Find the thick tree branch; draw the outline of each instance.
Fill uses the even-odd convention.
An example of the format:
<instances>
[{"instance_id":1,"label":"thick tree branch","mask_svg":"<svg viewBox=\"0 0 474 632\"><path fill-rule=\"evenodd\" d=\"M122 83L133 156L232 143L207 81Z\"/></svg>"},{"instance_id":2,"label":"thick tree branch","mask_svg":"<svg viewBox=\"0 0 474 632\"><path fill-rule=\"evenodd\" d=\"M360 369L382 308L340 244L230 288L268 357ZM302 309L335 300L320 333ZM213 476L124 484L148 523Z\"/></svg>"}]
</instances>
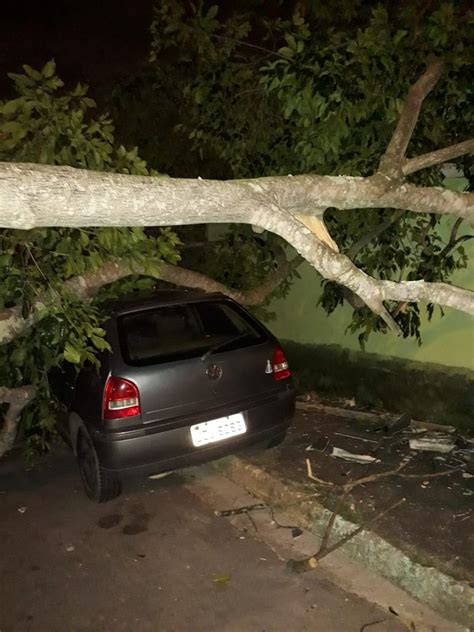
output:
<instances>
[{"instance_id":1,"label":"thick tree branch","mask_svg":"<svg viewBox=\"0 0 474 632\"><path fill-rule=\"evenodd\" d=\"M410 88L402 109L397 126L384 155L381 160L379 168L379 172L390 177L400 178L403 174L402 169L406 151L416 125L424 99L435 86L442 74L445 66L443 60L435 59L428 64L424 73Z\"/></svg>"},{"instance_id":2,"label":"thick tree branch","mask_svg":"<svg viewBox=\"0 0 474 632\"><path fill-rule=\"evenodd\" d=\"M283 219L277 222L272 215L272 221L268 221L265 229L284 235L303 257L325 277L347 287L360 297L365 303L369 307L383 319L391 329L400 333L399 328L384 306L384 301L391 300L412 302L423 301L455 308L470 314L474 314L474 292L445 284L441 283L431 283L423 281L404 281L399 283L392 281L374 279L355 266L347 256L333 251L314 237L309 230L299 223Z\"/></svg>"},{"instance_id":3,"label":"thick tree branch","mask_svg":"<svg viewBox=\"0 0 474 632\"><path fill-rule=\"evenodd\" d=\"M406 302L420 302L431 303L446 307L454 308L469 314L474 315L474 292L456 286L443 283L433 283L422 280L397 282L385 280L376 280L375 282L378 286L381 300L394 300Z\"/></svg>"},{"instance_id":4,"label":"thick tree branch","mask_svg":"<svg viewBox=\"0 0 474 632\"><path fill-rule=\"evenodd\" d=\"M405 160L402 167L402 171L403 175L407 175L428 167L429 167L449 161L466 154L474 153L474 139L470 139L442 149L417 156L413 158Z\"/></svg>"},{"instance_id":5,"label":"thick tree branch","mask_svg":"<svg viewBox=\"0 0 474 632\"><path fill-rule=\"evenodd\" d=\"M208 222L243 223L259 226L280 236L290 244L324 277L347 287L355 293L394 330L399 329L383 304L383 300L398 299L404 293L396 283L389 286L370 277L353 265L349 258L329 248L298 220L294 215L310 215L325 205L339 208L384 207L399 209L412 208L419 212L446 212L474 220L474 196L436 188L421 188L405 183L399 183L379 174L369 178L307 176L266 178L235 181L214 181L132 176L93 172L68 168L3 163L0 167L0 224L21 228L36 226L127 226L133 217L133 224L142 226L196 224ZM455 288L450 298L448 286L414 285L412 281L409 300L417 300L413 287L424 288L418 299L455 307L473 314L471 293ZM16 325L9 326L0 320L0 324L11 331ZM437 294L426 299L431 287Z\"/></svg>"},{"instance_id":6,"label":"thick tree branch","mask_svg":"<svg viewBox=\"0 0 474 632\"><path fill-rule=\"evenodd\" d=\"M24 407L35 397L36 389L32 386L25 386L11 389L0 386L0 403L7 403L9 406L3 420L3 425L0 429L0 458L13 447L15 441L20 414Z\"/></svg>"},{"instance_id":7,"label":"thick tree branch","mask_svg":"<svg viewBox=\"0 0 474 632\"><path fill-rule=\"evenodd\" d=\"M75 300L85 301L95 296L102 287L132 275L152 276L160 280L184 287L201 289L207 292L220 292L247 306L253 306L262 303L295 268L303 261L303 257L297 256L291 261L280 261L276 269L262 285L247 291L234 290L203 274L184 268L159 261L159 270L156 274L151 272L146 266L137 265L128 260L120 260L108 262L96 270L70 279L63 284L62 290L70 293ZM31 313L27 318L23 318L20 309L16 307L0 310L0 345L10 342L15 338L25 333L34 325L47 315L51 307L60 300L60 296L49 292L31 306Z\"/></svg>"},{"instance_id":8,"label":"thick tree branch","mask_svg":"<svg viewBox=\"0 0 474 632\"><path fill-rule=\"evenodd\" d=\"M135 176L95 172L73 168L19 163L0 163L0 227L26 229L44 226L115 226L119 225L154 226L190 225L200 223L243 223L257 225L259 211L262 207L269 211L269 198L289 214L319 216L321 207L331 207L339 209L390 208L421 213L446 214L464 218L474 225L474 194L457 192L437 187L419 187L378 174L370 177L329 176L307 175L290 177L286 176L226 181Z\"/></svg>"}]
</instances>

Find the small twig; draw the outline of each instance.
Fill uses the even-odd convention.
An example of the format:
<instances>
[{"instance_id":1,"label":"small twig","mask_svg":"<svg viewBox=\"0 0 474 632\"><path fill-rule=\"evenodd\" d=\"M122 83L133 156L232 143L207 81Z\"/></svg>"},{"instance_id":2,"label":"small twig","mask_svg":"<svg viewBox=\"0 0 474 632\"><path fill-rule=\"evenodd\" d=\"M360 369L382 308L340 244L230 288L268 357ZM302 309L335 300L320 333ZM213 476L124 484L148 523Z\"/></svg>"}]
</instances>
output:
<instances>
[{"instance_id":1,"label":"small twig","mask_svg":"<svg viewBox=\"0 0 474 632\"><path fill-rule=\"evenodd\" d=\"M311 463L309 459L307 457L306 462L307 470L307 474L308 478L320 484L330 486L336 486L336 484L330 481L326 481L318 478L313 475Z\"/></svg>"},{"instance_id":2,"label":"small twig","mask_svg":"<svg viewBox=\"0 0 474 632\"><path fill-rule=\"evenodd\" d=\"M359 239L352 244L347 254L349 258L353 260L360 251L364 248L372 241L400 219L406 212L398 210L392 214L389 218L375 227L374 230L369 233L365 234Z\"/></svg>"},{"instance_id":3,"label":"small twig","mask_svg":"<svg viewBox=\"0 0 474 632\"><path fill-rule=\"evenodd\" d=\"M354 487L378 480L387 477L395 475L400 475L399 472L407 466L409 462L403 462L396 468L390 470L366 476L355 480L345 484L341 486L344 491L347 492L351 491Z\"/></svg>"},{"instance_id":4,"label":"small twig","mask_svg":"<svg viewBox=\"0 0 474 632\"><path fill-rule=\"evenodd\" d=\"M259 531L255 521L252 516L251 513L247 512L245 514L251 523L254 529L255 533L259 533L257 532Z\"/></svg>"},{"instance_id":5,"label":"small twig","mask_svg":"<svg viewBox=\"0 0 474 632\"><path fill-rule=\"evenodd\" d=\"M223 510L217 510L214 512L216 516L221 517L227 517L246 513L247 515L249 511L260 510L266 509L268 507L262 503L258 503L256 504L250 505L234 508Z\"/></svg>"},{"instance_id":6,"label":"small twig","mask_svg":"<svg viewBox=\"0 0 474 632\"><path fill-rule=\"evenodd\" d=\"M357 436L358 435L353 435L342 433L334 432L334 435L340 436L353 439L359 441L377 444L381 443L380 442L375 440Z\"/></svg>"},{"instance_id":7,"label":"small twig","mask_svg":"<svg viewBox=\"0 0 474 632\"><path fill-rule=\"evenodd\" d=\"M394 469L362 477L344 484L339 484L321 479L313 475L310 460L306 458L307 474L308 478L320 484L339 489L346 493L350 492L355 487L361 485L391 476L397 476L408 479L429 479L448 475L459 471L461 467L452 468L441 472L418 474L406 474L400 472L408 465L408 461L404 461Z\"/></svg>"},{"instance_id":8,"label":"small twig","mask_svg":"<svg viewBox=\"0 0 474 632\"><path fill-rule=\"evenodd\" d=\"M360 628L360 632L364 632L367 628L377 624L382 623L386 621L386 619L379 619L365 624Z\"/></svg>"},{"instance_id":9,"label":"small twig","mask_svg":"<svg viewBox=\"0 0 474 632\"><path fill-rule=\"evenodd\" d=\"M457 239L457 234L461 225L463 221L463 218L458 218L453 225L450 236L448 242L439 255L441 259L447 256L458 244L470 239L474 238L474 235L464 235L458 238Z\"/></svg>"},{"instance_id":10,"label":"small twig","mask_svg":"<svg viewBox=\"0 0 474 632\"><path fill-rule=\"evenodd\" d=\"M287 529L291 529L300 528L295 525L284 525L278 522L275 517L273 507L270 507L271 516L272 520L278 528Z\"/></svg>"},{"instance_id":11,"label":"small twig","mask_svg":"<svg viewBox=\"0 0 474 632\"><path fill-rule=\"evenodd\" d=\"M458 467L440 472L435 473L421 474L399 474L400 477L410 479L427 479L439 477L448 475L455 472L459 471L463 468L459 467Z\"/></svg>"}]
</instances>

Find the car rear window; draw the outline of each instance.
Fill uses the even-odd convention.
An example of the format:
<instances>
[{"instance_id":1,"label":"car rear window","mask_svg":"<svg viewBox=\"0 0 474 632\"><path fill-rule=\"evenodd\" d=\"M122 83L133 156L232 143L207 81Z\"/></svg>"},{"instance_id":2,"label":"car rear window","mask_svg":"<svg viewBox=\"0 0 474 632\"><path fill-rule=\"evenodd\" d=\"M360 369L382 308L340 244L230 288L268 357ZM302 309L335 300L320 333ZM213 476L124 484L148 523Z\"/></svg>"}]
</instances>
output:
<instances>
[{"instance_id":1,"label":"car rear window","mask_svg":"<svg viewBox=\"0 0 474 632\"><path fill-rule=\"evenodd\" d=\"M118 323L122 355L127 363L136 366L154 364L176 360L198 357L216 347L216 352L232 350L261 343L267 338L265 331L242 310L224 301L204 301L193 303L163 306L126 315L120 317Z\"/></svg>"}]
</instances>

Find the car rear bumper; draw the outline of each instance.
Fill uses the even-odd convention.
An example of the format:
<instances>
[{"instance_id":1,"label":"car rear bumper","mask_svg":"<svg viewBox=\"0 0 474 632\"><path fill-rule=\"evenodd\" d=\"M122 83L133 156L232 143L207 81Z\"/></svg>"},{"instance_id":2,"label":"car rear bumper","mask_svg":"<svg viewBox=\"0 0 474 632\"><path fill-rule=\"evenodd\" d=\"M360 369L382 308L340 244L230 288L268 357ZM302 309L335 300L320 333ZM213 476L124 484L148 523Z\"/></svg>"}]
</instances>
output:
<instances>
[{"instance_id":1,"label":"car rear bumper","mask_svg":"<svg viewBox=\"0 0 474 632\"><path fill-rule=\"evenodd\" d=\"M295 401L295 392L291 387L282 391L265 402L243 411L231 410L224 412L222 416L238 412L243 412L248 430L245 434L200 447L195 447L191 440L190 425L222 415L213 415L185 420L177 427L156 427L152 429L144 428L137 437L137 432L110 433L92 432L91 436L97 451L101 465L109 474L124 477L130 475L143 475L164 472L194 465L226 456L251 445L275 440L284 435L294 415Z\"/></svg>"}]
</instances>

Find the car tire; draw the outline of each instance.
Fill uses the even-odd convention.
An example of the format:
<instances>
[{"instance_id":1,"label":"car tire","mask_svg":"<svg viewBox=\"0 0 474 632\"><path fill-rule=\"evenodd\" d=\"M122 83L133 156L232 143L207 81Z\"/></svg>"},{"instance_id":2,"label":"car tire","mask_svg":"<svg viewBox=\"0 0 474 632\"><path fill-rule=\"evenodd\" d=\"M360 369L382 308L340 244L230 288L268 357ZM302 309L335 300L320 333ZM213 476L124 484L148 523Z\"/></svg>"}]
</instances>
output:
<instances>
[{"instance_id":1,"label":"car tire","mask_svg":"<svg viewBox=\"0 0 474 632\"><path fill-rule=\"evenodd\" d=\"M285 432L280 434L275 437L268 443L267 448L267 449L271 449L276 447L280 445L284 440L286 436L286 430Z\"/></svg>"},{"instance_id":2,"label":"car tire","mask_svg":"<svg viewBox=\"0 0 474 632\"><path fill-rule=\"evenodd\" d=\"M122 490L122 485L121 481L108 475L100 465L97 453L93 444L89 436L84 430L80 430L78 434L77 443L77 459L80 473L84 489L88 497L92 500L98 503L103 503L111 500L119 496Z\"/></svg>"}]
</instances>

